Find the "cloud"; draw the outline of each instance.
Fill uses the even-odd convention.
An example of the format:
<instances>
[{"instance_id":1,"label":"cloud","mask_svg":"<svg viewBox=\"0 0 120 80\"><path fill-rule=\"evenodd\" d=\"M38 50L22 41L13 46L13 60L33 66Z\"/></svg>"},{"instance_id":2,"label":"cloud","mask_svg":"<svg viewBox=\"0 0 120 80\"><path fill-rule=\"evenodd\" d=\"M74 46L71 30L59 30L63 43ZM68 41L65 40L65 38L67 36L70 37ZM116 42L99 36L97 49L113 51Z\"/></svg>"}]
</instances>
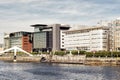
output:
<instances>
[{"instance_id":1,"label":"cloud","mask_svg":"<svg viewBox=\"0 0 120 80\"><path fill-rule=\"evenodd\" d=\"M49 18L54 19L58 19L58 21L64 21L65 19L65 22L70 22L72 23L71 19L76 19L77 21L75 22L78 22L82 20L88 20L100 18L101 19L105 16L107 20L107 18L112 15L118 15L119 11L117 7L120 7L118 4L119 1L118 0L114 1L110 0L109 1L107 0L103 2L104 1L88 0L4 0L0 1L6 4L0 4L0 14L3 14L0 16L2 19L13 20L27 20L25 21L32 19L30 20ZM111 4L112 3L114 4Z\"/></svg>"},{"instance_id":2,"label":"cloud","mask_svg":"<svg viewBox=\"0 0 120 80\"><path fill-rule=\"evenodd\" d=\"M77 24L90 25L94 25L100 20L111 20L116 18L119 17L120 10L119 9L120 5L120 0L0 0L0 31L3 32L10 32L14 31L23 30L33 31L33 29L29 27L31 24L40 23L46 23L51 24L55 23L72 24Z\"/></svg>"},{"instance_id":3,"label":"cloud","mask_svg":"<svg viewBox=\"0 0 120 80\"><path fill-rule=\"evenodd\" d=\"M39 0L0 0L0 4L13 3L29 3L34 1L38 1ZM44 1L42 0L41 0L40 1Z\"/></svg>"}]
</instances>

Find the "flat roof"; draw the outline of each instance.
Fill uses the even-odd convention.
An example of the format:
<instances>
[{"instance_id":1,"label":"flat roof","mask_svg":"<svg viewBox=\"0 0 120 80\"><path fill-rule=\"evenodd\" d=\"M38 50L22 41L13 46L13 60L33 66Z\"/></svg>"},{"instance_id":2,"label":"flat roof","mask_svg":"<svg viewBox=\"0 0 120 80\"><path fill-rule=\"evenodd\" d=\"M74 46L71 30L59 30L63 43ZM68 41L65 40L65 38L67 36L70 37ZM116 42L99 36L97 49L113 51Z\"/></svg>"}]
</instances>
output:
<instances>
[{"instance_id":1,"label":"flat roof","mask_svg":"<svg viewBox=\"0 0 120 80\"><path fill-rule=\"evenodd\" d=\"M32 32L22 31L18 31L16 32L12 32L9 34L20 33L34 33Z\"/></svg>"},{"instance_id":2,"label":"flat roof","mask_svg":"<svg viewBox=\"0 0 120 80\"><path fill-rule=\"evenodd\" d=\"M71 32L82 31L86 30L90 30L103 29L108 29L106 30L110 29L107 27L101 26L99 27L88 27L75 30L69 30L64 32L66 33Z\"/></svg>"},{"instance_id":3,"label":"flat roof","mask_svg":"<svg viewBox=\"0 0 120 80\"><path fill-rule=\"evenodd\" d=\"M35 25L31 25L31 27L35 27L44 26L49 26L45 24L33 24Z\"/></svg>"}]
</instances>

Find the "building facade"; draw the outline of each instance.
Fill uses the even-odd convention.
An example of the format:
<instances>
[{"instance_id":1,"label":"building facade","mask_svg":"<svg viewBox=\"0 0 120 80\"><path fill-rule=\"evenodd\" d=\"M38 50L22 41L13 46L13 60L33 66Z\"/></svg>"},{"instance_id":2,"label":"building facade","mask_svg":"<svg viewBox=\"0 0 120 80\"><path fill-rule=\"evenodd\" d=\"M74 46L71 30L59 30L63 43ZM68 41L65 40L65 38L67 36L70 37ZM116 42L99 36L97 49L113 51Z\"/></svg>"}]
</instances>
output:
<instances>
[{"instance_id":1,"label":"building facade","mask_svg":"<svg viewBox=\"0 0 120 80\"><path fill-rule=\"evenodd\" d=\"M4 37L4 42L5 44L4 49L7 49L12 47L17 46L28 52L32 52L32 33L28 32L20 31L21 32L17 32L11 33L7 36Z\"/></svg>"},{"instance_id":2,"label":"building facade","mask_svg":"<svg viewBox=\"0 0 120 80\"><path fill-rule=\"evenodd\" d=\"M61 44L62 46L61 42L61 38L62 40L61 35L61 31L63 30L67 30L71 27L65 25L57 24L48 25L44 24L34 24L36 25L32 25L30 26L34 27L33 40L34 40L33 43L33 51L38 51L36 52L43 51L54 51L61 50Z\"/></svg>"},{"instance_id":3,"label":"building facade","mask_svg":"<svg viewBox=\"0 0 120 80\"><path fill-rule=\"evenodd\" d=\"M115 20L110 23L109 24L110 29L111 28L110 32L111 30L111 39L109 40L112 40L111 45L111 50L116 51L120 51L120 19L117 19Z\"/></svg>"},{"instance_id":4,"label":"building facade","mask_svg":"<svg viewBox=\"0 0 120 80\"><path fill-rule=\"evenodd\" d=\"M3 51L3 44L0 44L0 51Z\"/></svg>"},{"instance_id":5,"label":"building facade","mask_svg":"<svg viewBox=\"0 0 120 80\"><path fill-rule=\"evenodd\" d=\"M4 49L6 49L10 48L10 35L6 33L4 35Z\"/></svg>"},{"instance_id":6,"label":"building facade","mask_svg":"<svg viewBox=\"0 0 120 80\"><path fill-rule=\"evenodd\" d=\"M91 27L87 28L83 28L78 30L72 30L63 32L65 33L65 39L64 43L66 50L78 50L93 51L101 51L103 50L108 51L109 47L109 43L108 39L109 41L109 36L108 34L109 28L105 27Z\"/></svg>"},{"instance_id":7,"label":"building facade","mask_svg":"<svg viewBox=\"0 0 120 80\"><path fill-rule=\"evenodd\" d=\"M52 32L50 31L45 31L41 32L34 32L33 35L33 52L40 52L38 51L46 52L47 50L51 51L52 49Z\"/></svg>"}]
</instances>

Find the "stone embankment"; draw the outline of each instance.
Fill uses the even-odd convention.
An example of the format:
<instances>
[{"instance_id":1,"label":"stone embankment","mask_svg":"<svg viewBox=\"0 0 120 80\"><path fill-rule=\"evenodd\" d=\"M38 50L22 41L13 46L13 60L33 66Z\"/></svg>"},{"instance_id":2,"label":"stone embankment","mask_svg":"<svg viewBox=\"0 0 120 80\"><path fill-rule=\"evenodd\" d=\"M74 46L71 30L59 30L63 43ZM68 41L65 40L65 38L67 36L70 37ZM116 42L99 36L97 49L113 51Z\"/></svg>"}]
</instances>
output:
<instances>
[{"instance_id":1,"label":"stone embankment","mask_svg":"<svg viewBox=\"0 0 120 80\"><path fill-rule=\"evenodd\" d=\"M17 62L40 62L41 58L42 57L38 56L26 57L17 56L16 59ZM5 61L14 61L14 57L0 57L0 60Z\"/></svg>"},{"instance_id":2,"label":"stone embankment","mask_svg":"<svg viewBox=\"0 0 120 80\"><path fill-rule=\"evenodd\" d=\"M92 57L88 58L87 59L85 55L78 55L74 56L76 55L72 56L74 55L68 56L59 56L55 55L53 56L45 55L42 57L44 57L48 60L45 62L58 63L63 63L67 64L65 63L70 64L79 64L92 65L120 65L120 58L111 58L113 57L104 58L100 57L102 58L99 57L99 58Z\"/></svg>"},{"instance_id":3,"label":"stone embankment","mask_svg":"<svg viewBox=\"0 0 120 80\"><path fill-rule=\"evenodd\" d=\"M85 62L84 64L93 65L120 65L120 58L87 58L86 57Z\"/></svg>"},{"instance_id":4,"label":"stone embankment","mask_svg":"<svg viewBox=\"0 0 120 80\"><path fill-rule=\"evenodd\" d=\"M101 57L97 58L94 57L88 58L87 59L85 55L67 55L63 56L51 55L39 55L37 56L27 57L17 56L16 59L17 62L42 62L53 63L57 63L72 64L78 64L93 65L120 65L120 58L110 58L112 57L106 58L99 58ZM13 56L9 57L2 56L1 55L0 60L7 61L14 61L14 57Z\"/></svg>"}]
</instances>

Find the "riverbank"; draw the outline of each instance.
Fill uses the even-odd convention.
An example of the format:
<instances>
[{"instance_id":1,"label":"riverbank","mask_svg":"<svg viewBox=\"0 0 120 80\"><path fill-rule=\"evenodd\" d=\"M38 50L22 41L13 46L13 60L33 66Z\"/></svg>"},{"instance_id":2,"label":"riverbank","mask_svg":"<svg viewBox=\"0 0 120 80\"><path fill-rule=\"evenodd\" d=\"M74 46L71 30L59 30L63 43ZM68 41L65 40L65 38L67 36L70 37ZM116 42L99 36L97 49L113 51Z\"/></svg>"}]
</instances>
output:
<instances>
[{"instance_id":1,"label":"riverbank","mask_svg":"<svg viewBox=\"0 0 120 80\"><path fill-rule=\"evenodd\" d=\"M40 62L41 57L37 56L39 57L35 56L29 57L25 57L17 56L16 58L16 62ZM3 61L14 61L14 58L12 57L0 57L0 60Z\"/></svg>"},{"instance_id":2,"label":"riverbank","mask_svg":"<svg viewBox=\"0 0 120 80\"><path fill-rule=\"evenodd\" d=\"M86 58L86 56L84 55L78 55L80 56L76 55L72 56L74 55L59 56L55 55L54 56L46 55L40 55L38 56L26 57L18 56L16 57L16 61L19 62L36 62L51 63L55 63L70 64L76 64L91 65L120 65L120 58L114 58L108 57L102 58L104 57L99 58L101 57L97 58L93 57ZM12 57L8 57L2 56L1 55L0 60L5 61L14 61L14 58ZM44 58L44 59L41 58L45 57Z\"/></svg>"},{"instance_id":3,"label":"riverbank","mask_svg":"<svg viewBox=\"0 0 120 80\"><path fill-rule=\"evenodd\" d=\"M55 55L51 57L47 55L44 55L46 56L42 56L44 57L48 60L45 62L55 63L70 64L77 64L92 65L120 65L120 58L116 57L118 58L106 57L96 57L98 58L94 57L89 57L89 58L84 55L77 55L63 56L59 56Z\"/></svg>"}]
</instances>

